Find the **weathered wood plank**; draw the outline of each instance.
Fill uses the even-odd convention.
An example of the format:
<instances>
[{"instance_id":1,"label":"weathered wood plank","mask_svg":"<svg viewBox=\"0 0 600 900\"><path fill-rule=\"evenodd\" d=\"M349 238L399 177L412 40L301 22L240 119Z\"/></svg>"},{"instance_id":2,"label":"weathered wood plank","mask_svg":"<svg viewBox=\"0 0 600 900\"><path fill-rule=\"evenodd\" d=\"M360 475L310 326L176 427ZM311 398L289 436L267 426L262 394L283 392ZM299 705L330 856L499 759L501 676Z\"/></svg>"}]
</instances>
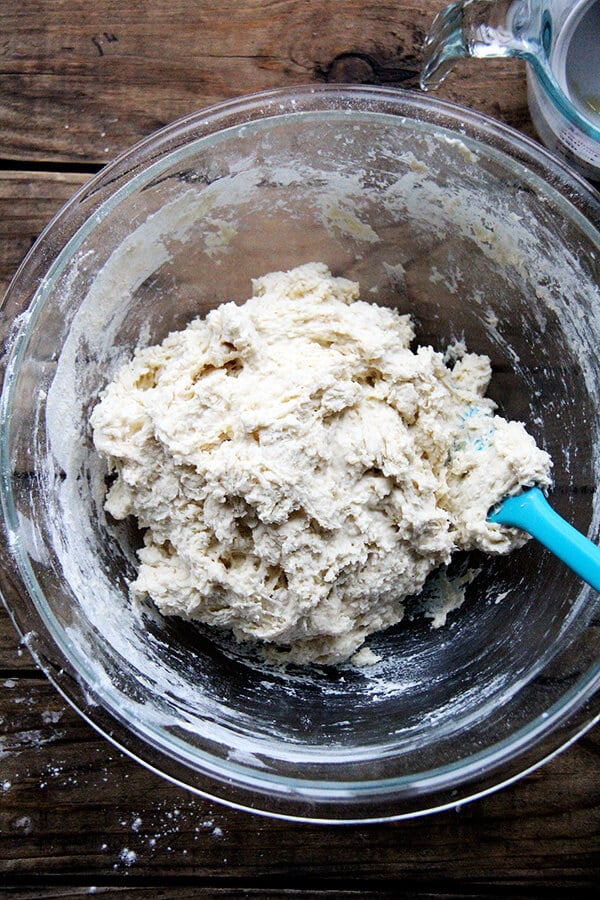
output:
<instances>
[{"instance_id":1,"label":"weathered wood plank","mask_svg":"<svg viewBox=\"0 0 600 900\"><path fill-rule=\"evenodd\" d=\"M0 602L0 678L14 677L16 673L29 674L34 667L34 663L28 651L20 645L17 633L10 620L2 604Z\"/></svg>"},{"instance_id":2,"label":"weathered wood plank","mask_svg":"<svg viewBox=\"0 0 600 900\"><path fill-rule=\"evenodd\" d=\"M3 756L0 783L0 854L5 875L35 875L43 864L46 875L62 873L103 876L196 876L226 883L234 878L263 879L265 885L295 873L288 885L341 889L351 876L365 887L397 887L404 882L425 891L440 885L484 890L496 885L510 886L592 884L598 861L597 788L588 776L599 763L600 735L596 732L537 773L509 789L455 811L423 819L380 826L333 828L271 821L223 808L168 784L121 755L66 706L46 681L10 679L0 692L0 709Z\"/></svg>"},{"instance_id":3,"label":"weathered wood plank","mask_svg":"<svg viewBox=\"0 0 600 900\"><path fill-rule=\"evenodd\" d=\"M596 730L538 772L508 789L451 813L393 825L336 829L269 821L226 809L168 784L122 755L78 717L45 680L36 675L4 611L0 610L0 855L0 883L12 898L78 896L91 885L108 895L167 897L238 897L451 896L504 894L516 898L550 892L561 897L591 889L599 874L598 787L600 733ZM306 82L361 81L414 88L419 67L418 54L426 28L445 0L380 3L338 0L225 0L217 5L188 0L131 0L127 5L104 0L85 5L82 0L25 0L0 6L0 160L100 164L157 127L212 102L254 90ZM6 172L0 178L0 291L4 288L36 235L87 176L85 174ZM530 134L523 66L517 62L472 62L461 64L439 94L492 115Z\"/></svg>"},{"instance_id":4,"label":"weathered wood plank","mask_svg":"<svg viewBox=\"0 0 600 900\"><path fill-rule=\"evenodd\" d=\"M362 895L407 891L450 896L466 892L488 893L501 888L516 897L531 890L591 887L598 873L598 774L600 755L600 733L594 732L549 765L513 787L460 810L412 822L366 828L331 829L274 822L231 811L169 785L123 756L95 734L43 679L32 678L30 656L19 648L16 635L3 610L0 616L0 656L5 676L0 684L0 732L2 736L0 786L0 861L6 883L17 886L22 879L78 879L78 885L92 885L104 878L112 890L134 878L149 878L155 892L162 879L181 882L181 897L189 879L196 879L216 896L244 896L252 886L264 897L270 889L277 895L293 883L303 885L304 896L326 892L342 897L351 875ZM7 281L35 234L86 177L82 175L10 173L0 180L0 278ZM58 884L54 896L65 896Z\"/></svg>"},{"instance_id":5,"label":"weathered wood plank","mask_svg":"<svg viewBox=\"0 0 600 900\"><path fill-rule=\"evenodd\" d=\"M2 4L0 18L0 156L16 160L105 162L130 144L172 120L223 99L255 91L309 82L348 81L416 87L420 66L419 55L426 31L444 0L372 3L361 0L224 0L219 5L181 0L166 5L156 0L133 0L125 5L102 0L89 4L81 0L22 0L17 4ZM529 127L523 67L518 61L472 62L461 64L439 94L496 116L516 127Z\"/></svg>"},{"instance_id":6,"label":"weathered wood plank","mask_svg":"<svg viewBox=\"0 0 600 900\"><path fill-rule=\"evenodd\" d=\"M88 176L84 174L46 173L6 171L0 173L0 297L2 297L12 277L37 236L59 209L85 181ZM0 672L18 670L29 671L34 667L29 652L19 646L16 633L1 603L0 605Z\"/></svg>"},{"instance_id":7,"label":"weathered wood plank","mask_svg":"<svg viewBox=\"0 0 600 900\"><path fill-rule=\"evenodd\" d=\"M11 278L37 236L59 209L89 177L84 174L13 172L5 172L0 173L0 297L3 295Z\"/></svg>"}]
</instances>

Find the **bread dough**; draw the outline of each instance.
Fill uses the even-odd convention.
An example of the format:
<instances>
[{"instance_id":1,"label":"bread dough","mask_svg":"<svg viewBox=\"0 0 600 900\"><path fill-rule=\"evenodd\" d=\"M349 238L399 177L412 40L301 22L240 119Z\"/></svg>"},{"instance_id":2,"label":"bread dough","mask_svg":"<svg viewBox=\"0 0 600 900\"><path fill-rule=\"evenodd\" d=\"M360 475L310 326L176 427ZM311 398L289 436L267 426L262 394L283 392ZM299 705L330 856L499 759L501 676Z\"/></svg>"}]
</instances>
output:
<instances>
[{"instance_id":1,"label":"bread dough","mask_svg":"<svg viewBox=\"0 0 600 900\"><path fill-rule=\"evenodd\" d=\"M494 415L494 403L484 396L491 374L489 358L456 347L444 356L430 347L408 348L415 334L409 315L358 300L358 284L332 275L324 264L314 263L255 279L253 297L242 305L227 302L155 346L142 349L117 373L91 416L95 446L117 475L106 499L106 510L118 520L133 514L146 534L133 595L150 596L161 612L231 630L240 641L257 640L276 650L284 660L336 664L355 655L368 636L401 620L406 597L418 593L429 573L459 549L475 548L502 554L526 541L524 533L486 521L489 509L504 496L531 484L548 485L551 462L521 424Z\"/></svg>"}]
</instances>

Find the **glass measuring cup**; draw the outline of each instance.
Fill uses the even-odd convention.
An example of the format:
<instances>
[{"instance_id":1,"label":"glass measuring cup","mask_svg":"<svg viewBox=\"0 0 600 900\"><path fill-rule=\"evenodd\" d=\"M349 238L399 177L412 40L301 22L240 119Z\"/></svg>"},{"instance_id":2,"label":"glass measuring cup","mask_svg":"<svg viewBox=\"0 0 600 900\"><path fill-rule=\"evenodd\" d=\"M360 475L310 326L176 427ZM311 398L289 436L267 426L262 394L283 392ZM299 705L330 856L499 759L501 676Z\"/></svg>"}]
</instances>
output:
<instances>
[{"instance_id":1,"label":"glass measuring cup","mask_svg":"<svg viewBox=\"0 0 600 900\"><path fill-rule=\"evenodd\" d=\"M527 62L528 101L532 118L539 136L549 149L559 154L588 179L600 180L600 0L457 0L441 11L433 22L424 47L421 87L426 90L438 87L460 57L521 57Z\"/></svg>"}]
</instances>

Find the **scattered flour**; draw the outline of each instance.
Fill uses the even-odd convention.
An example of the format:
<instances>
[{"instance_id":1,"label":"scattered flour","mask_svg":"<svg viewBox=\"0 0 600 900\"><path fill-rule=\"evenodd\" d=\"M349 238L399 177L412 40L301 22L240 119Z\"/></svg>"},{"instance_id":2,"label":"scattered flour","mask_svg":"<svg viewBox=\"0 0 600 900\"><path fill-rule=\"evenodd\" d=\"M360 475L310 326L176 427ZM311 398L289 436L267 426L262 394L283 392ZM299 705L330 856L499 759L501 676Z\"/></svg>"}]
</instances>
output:
<instances>
[{"instance_id":1,"label":"scattered flour","mask_svg":"<svg viewBox=\"0 0 600 900\"><path fill-rule=\"evenodd\" d=\"M31 818L28 816L21 816L13 821L13 825L14 829L25 835L31 834L33 830L33 824Z\"/></svg>"},{"instance_id":2,"label":"scattered flour","mask_svg":"<svg viewBox=\"0 0 600 900\"><path fill-rule=\"evenodd\" d=\"M41 713L41 717L44 724L57 724L61 719L63 715L63 710L46 710Z\"/></svg>"},{"instance_id":3,"label":"scattered flour","mask_svg":"<svg viewBox=\"0 0 600 900\"><path fill-rule=\"evenodd\" d=\"M551 462L520 423L500 419L485 394L491 375L489 359L458 348L445 356L429 347L409 348L415 333L409 316L359 300L358 284L332 275L323 264L315 263L256 279L253 297L243 304L225 303L157 345L139 350L132 361L120 369L92 414L95 446L117 476L106 498L106 510L119 520L133 514L145 532L138 576L131 588L135 597L150 596L162 612L232 630L238 640L259 640L281 660L335 664L353 657L362 664L375 662L363 646L367 636L402 620L406 596L419 592L429 574L462 548L503 554L525 542L525 534L487 521L488 510L503 497L533 483L548 486Z\"/></svg>"},{"instance_id":4,"label":"scattered flour","mask_svg":"<svg viewBox=\"0 0 600 900\"><path fill-rule=\"evenodd\" d=\"M136 862L137 858L137 854L136 852L125 847L121 851L119 857L122 863L127 866L131 866Z\"/></svg>"}]
</instances>

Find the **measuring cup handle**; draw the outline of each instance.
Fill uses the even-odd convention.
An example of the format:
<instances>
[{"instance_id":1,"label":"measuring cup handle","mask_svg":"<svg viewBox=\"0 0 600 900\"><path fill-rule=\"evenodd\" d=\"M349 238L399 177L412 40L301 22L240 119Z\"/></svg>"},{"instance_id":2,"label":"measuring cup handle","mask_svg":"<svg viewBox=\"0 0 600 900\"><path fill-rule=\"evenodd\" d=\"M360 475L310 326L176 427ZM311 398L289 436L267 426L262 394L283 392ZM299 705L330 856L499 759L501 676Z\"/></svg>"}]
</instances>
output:
<instances>
[{"instance_id":1,"label":"measuring cup handle","mask_svg":"<svg viewBox=\"0 0 600 900\"><path fill-rule=\"evenodd\" d=\"M525 59L537 66L544 40L550 41L550 35L544 36L544 3L540 0L458 0L445 8L434 19L423 48L423 60L420 83L423 90L436 89L452 69L457 59L467 57L487 58L517 56Z\"/></svg>"}]
</instances>

